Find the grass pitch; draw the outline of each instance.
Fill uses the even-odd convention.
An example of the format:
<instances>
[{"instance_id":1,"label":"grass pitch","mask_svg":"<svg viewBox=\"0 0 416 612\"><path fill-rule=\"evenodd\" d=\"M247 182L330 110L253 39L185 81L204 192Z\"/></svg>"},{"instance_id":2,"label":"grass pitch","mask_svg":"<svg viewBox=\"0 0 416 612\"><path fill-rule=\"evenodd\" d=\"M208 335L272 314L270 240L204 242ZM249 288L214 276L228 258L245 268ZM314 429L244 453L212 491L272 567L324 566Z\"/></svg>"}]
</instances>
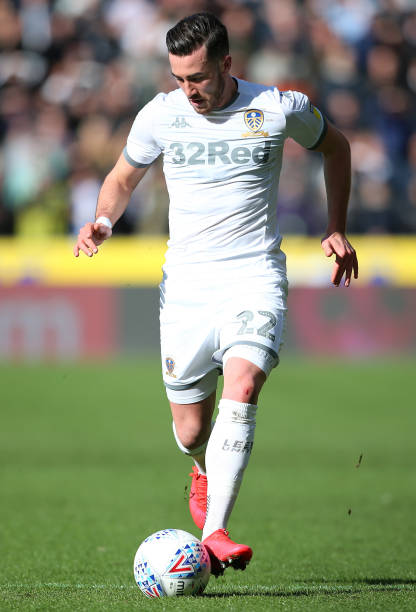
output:
<instances>
[{"instance_id":1,"label":"grass pitch","mask_svg":"<svg viewBox=\"0 0 416 612\"><path fill-rule=\"evenodd\" d=\"M188 513L185 490L190 461L178 452L171 433L171 420L160 377L157 359L94 365L1 366L0 488L0 610L219 610L416 610L416 570L415 383L416 361L356 363L285 360L264 387L258 414L254 451L230 525L232 538L253 545L253 561L245 573L228 570L223 578L211 579L203 597L147 600L133 582L132 564L136 548L147 535L161 528L176 527L199 534Z\"/></svg>"}]
</instances>

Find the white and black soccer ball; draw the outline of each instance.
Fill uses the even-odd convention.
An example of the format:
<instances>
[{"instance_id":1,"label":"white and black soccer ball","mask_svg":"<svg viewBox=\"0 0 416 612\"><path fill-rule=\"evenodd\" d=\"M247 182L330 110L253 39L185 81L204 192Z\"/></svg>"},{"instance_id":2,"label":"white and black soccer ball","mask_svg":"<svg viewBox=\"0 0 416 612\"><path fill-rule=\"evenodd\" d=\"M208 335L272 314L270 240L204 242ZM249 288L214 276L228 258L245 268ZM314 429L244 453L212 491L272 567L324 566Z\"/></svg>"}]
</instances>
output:
<instances>
[{"instance_id":1,"label":"white and black soccer ball","mask_svg":"<svg viewBox=\"0 0 416 612\"><path fill-rule=\"evenodd\" d=\"M190 533L177 529L165 529L152 534L143 541L137 550L134 561L134 579L144 595L149 598L189 595L197 595L203 592L210 578L211 565L208 552L202 543Z\"/></svg>"}]
</instances>

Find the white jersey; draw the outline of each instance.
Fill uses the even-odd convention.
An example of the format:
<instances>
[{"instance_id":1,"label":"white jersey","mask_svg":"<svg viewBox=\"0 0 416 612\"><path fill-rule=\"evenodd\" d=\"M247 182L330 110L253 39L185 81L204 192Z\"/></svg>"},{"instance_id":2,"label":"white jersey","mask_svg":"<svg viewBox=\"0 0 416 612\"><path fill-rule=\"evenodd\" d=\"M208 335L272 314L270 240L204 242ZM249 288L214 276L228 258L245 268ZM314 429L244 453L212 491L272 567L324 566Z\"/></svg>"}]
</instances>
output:
<instances>
[{"instance_id":1,"label":"white jersey","mask_svg":"<svg viewBox=\"0 0 416 612\"><path fill-rule=\"evenodd\" d=\"M170 199L169 216L170 237L166 259L168 271L177 266L209 263L220 270L228 261L237 263L250 258L256 266L259 262L285 273L285 258L280 249L281 239L278 227L277 208L277 195L284 141L289 136L306 148L315 148L324 135L325 122L321 114L302 93L291 91L280 92L277 88L250 83L236 78L239 92L227 106L204 115L196 112L180 88L167 94L160 93L139 112L129 134L124 154L128 162L136 167L146 167L163 152L164 170Z\"/></svg>"}]
</instances>

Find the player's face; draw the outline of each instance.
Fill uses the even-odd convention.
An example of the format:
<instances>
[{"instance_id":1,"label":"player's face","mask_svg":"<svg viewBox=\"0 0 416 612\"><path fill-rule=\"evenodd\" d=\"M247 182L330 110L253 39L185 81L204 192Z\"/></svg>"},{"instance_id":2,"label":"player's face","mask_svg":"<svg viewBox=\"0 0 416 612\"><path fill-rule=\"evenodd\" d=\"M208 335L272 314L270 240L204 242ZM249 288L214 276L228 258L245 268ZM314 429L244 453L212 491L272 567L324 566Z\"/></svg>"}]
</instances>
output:
<instances>
[{"instance_id":1,"label":"player's face","mask_svg":"<svg viewBox=\"0 0 416 612\"><path fill-rule=\"evenodd\" d=\"M219 108L227 102L226 79L229 75L229 71L231 66L231 56L226 56L220 60L216 60L208 61L206 47L203 45L191 54L186 56L178 56L169 54L171 69L173 75L176 79L180 88L184 91L190 103L196 111L201 114L206 114L215 108Z\"/></svg>"}]
</instances>

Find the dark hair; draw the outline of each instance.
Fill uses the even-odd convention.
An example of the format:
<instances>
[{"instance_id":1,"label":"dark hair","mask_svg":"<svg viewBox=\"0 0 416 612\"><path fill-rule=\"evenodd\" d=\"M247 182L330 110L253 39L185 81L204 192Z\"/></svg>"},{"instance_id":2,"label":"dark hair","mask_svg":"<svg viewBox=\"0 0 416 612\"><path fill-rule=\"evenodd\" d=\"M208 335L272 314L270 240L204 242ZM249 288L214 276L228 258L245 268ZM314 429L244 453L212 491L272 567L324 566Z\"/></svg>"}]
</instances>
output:
<instances>
[{"instance_id":1,"label":"dark hair","mask_svg":"<svg viewBox=\"0 0 416 612\"><path fill-rule=\"evenodd\" d=\"M212 14L205 12L200 12L184 18L168 31L166 37L166 42L169 53L173 55L182 56L189 55L205 44L207 51L207 60L220 59L229 54L229 47L228 34L224 25Z\"/></svg>"}]
</instances>

